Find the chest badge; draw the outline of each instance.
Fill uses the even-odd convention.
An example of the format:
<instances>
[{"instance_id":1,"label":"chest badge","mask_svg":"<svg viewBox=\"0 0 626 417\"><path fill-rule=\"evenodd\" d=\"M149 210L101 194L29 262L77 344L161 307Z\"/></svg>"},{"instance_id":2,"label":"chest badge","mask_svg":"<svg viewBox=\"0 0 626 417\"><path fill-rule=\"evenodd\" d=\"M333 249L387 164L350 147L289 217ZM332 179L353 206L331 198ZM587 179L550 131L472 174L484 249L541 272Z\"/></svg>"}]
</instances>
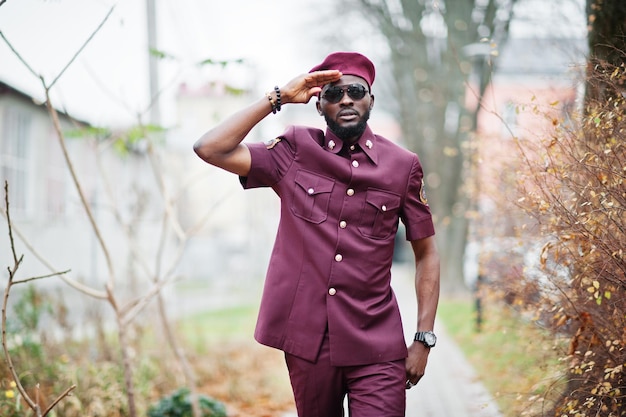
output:
<instances>
[{"instance_id":1,"label":"chest badge","mask_svg":"<svg viewBox=\"0 0 626 417\"><path fill-rule=\"evenodd\" d=\"M373 145L372 141L368 139L365 144L365 146L369 149L371 149Z\"/></svg>"}]
</instances>

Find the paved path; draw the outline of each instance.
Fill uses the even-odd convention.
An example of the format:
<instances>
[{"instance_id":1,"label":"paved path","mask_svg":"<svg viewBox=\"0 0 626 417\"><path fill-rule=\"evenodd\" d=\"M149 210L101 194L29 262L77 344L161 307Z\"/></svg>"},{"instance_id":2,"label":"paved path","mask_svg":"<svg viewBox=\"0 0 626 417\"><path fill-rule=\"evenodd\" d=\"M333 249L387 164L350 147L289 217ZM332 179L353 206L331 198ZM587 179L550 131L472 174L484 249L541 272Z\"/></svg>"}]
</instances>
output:
<instances>
[{"instance_id":1,"label":"paved path","mask_svg":"<svg viewBox=\"0 0 626 417\"><path fill-rule=\"evenodd\" d=\"M474 371L465 358L460 349L441 325L437 322L435 330L438 340L436 347L431 350L425 376L420 381L417 386L407 392L407 408L406 417L501 417L493 399L484 386L478 381ZM395 268L392 283L399 302L405 328L405 334L410 337L415 333L416 311L415 295L413 285L413 271L405 266Z\"/></svg>"},{"instance_id":2,"label":"paved path","mask_svg":"<svg viewBox=\"0 0 626 417\"><path fill-rule=\"evenodd\" d=\"M482 384L477 380L475 372L466 360L463 354L451 337L440 324L436 324L436 333L438 337L438 342L436 347L432 349L425 375L417 386L407 392L407 400L406 417L501 417L493 399ZM394 268L392 284L400 306L405 328L405 334L410 337L414 334L416 325L416 309L415 294L413 284L413 270L409 267L402 265ZM297 417L295 413L290 413L280 417Z\"/></svg>"}]
</instances>

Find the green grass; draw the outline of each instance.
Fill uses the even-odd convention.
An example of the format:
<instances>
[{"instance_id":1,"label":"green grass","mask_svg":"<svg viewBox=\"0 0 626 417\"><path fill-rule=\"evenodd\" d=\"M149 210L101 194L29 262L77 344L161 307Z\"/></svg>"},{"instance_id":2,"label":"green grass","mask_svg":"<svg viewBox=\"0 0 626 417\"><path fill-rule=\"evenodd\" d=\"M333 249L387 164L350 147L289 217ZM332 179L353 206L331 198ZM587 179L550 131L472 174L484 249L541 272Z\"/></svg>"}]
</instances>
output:
<instances>
[{"instance_id":1,"label":"green grass","mask_svg":"<svg viewBox=\"0 0 626 417\"><path fill-rule=\"evenodd\" d=\"M195 345L203 344L222 343L225 341L248 339L252 340L258 308L258 306L251 304L204 312L190 316L180 322L178 328L184 336L185 340Z\"/></svg>"},{"instance_id":2,"label":"green grass","mask_svg":"<svg viewBox=\"0 0 626 417\"><path fill-rule=\"evenodd\" d=\"M533 415L531 411L541 406L543 397L547 393L561 369L558 359L561 354L551 336L529 321L524 319L509 307L494 302L485 306L481 331L477 333L475 306L470 298L459 300L442 299L439 306L438 317L448 332L456 341L482 381L495 398L504 416ZM225 343L245 341L252 342L258 306L253 304L200 313L187 318L180 323L178 327L185 340L201 351L207 347Z\"/></svg>"},{"instance_id":3,"label":"green grass","mask_svg":"<svg viewBox=\"0 0 626 417\"><path fill-rule=\"evenodd\" d=\"M542 405L544 397L553 397L555 393L550 390L561 368L558 359L561 354L552 337L533 323L524 319L508 307L495 303L483 308L481 332L477 332L475 307L471 299L465 300L442 300L438 312L438 316L447 330L456 341L476 371L480 379L495 398L504 415L517 417Z\"/></svg>"}]
</instances>

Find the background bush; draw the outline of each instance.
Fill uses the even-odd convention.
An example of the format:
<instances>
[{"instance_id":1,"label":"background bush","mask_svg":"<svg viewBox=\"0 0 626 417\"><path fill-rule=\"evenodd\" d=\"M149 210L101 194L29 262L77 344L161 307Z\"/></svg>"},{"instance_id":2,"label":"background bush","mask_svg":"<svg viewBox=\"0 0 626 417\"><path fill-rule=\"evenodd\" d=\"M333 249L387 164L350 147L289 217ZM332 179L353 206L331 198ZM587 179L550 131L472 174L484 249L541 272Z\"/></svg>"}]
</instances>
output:
<instances>
[{"instance_id":1,"label":"background bush","mask_svg":"<svg viewBox=\"0 0 626 417\"><path fill-rule=\"evenodd\" d=\"M527 297L525 307L557 336L565 335L570 339L567 354L561 358L568 369L558 384L560 394L548 416L626 416L626 372L626 315L626 264L624 254L626 245L626 103L620 94L605 101L590 103L582 115L554 121L555 129L537 148L526 148L534 155L527 171L520 173L523 209L537 221L537 231L544 245L538 255L540 273L525 277L524 285L534 297ZM626 73L623 67L607 67L597 74L605 84L619 92Z\"/></svg>"}]
</instances>

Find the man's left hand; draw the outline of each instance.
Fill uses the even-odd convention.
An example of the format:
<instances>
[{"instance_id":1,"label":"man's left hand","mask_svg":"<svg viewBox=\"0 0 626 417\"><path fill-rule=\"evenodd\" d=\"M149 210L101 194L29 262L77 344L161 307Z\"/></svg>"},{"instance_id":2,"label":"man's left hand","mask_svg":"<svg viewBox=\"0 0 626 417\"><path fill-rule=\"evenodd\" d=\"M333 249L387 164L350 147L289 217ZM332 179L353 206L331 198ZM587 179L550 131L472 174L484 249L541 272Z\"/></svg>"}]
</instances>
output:
<instances>
[{"instance_id":1,"label":"man's left hand","mask_svg":"<svg viewBox=\"0 0 626 417\"><path fill-rule=\"evenodd\" d=\"M405 362L407 383L406 381L406 388L409 389L418 383L425 373L425 370L430 349L420 342L413 342L408 349L408 356Z\"/></svg>"}]
</instances>

